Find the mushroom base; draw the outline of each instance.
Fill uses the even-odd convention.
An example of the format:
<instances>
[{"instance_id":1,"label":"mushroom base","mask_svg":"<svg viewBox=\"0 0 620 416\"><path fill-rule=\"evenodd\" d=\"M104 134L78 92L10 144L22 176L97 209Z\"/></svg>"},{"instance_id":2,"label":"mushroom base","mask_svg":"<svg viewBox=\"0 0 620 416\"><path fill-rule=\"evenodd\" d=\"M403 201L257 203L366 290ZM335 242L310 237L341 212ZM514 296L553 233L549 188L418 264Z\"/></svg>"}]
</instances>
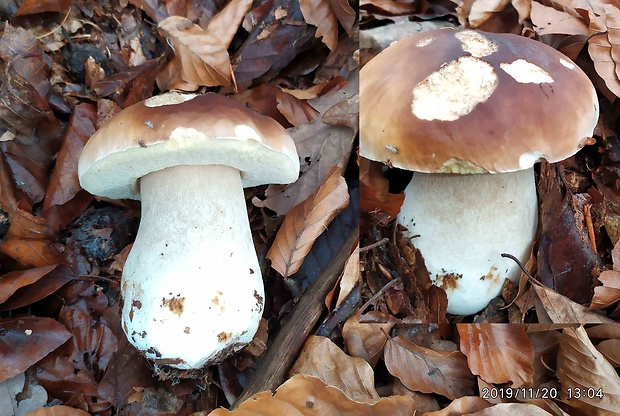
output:
<instances>
[{"instance_id":1,"label":"mushroom base","mask_svg":"<svg viewBox=\"0 0 620 416\"><path fill-rule=\"evenodd\" d=\"M159 364L165 364L182 369L198 368L221 360L252 341L262 315L264 294L260 268L253 244L239 170L224 166L213 165L209 166L177 166L148 174L140 180L142 200L142 217L136 240L125 264L122 281L123 305L122 314L123 328L130 342L148 358Z\"/></svg>"},{"instance_id":2,"label":"mushroom base","mask_svg":"<svg viewBox=\"0 0 620 416\"><path fill-rule=\"evenodd\" d=\"M405 233L424 257L425 264L434 283L444 289L448 296L448 312L453 314L468 315L478 312L499 294L505 278L515 281L520 277L520 269L513 260L501 257L501 253L512 254L524 264L529 258L532 244L537 228L538 215L537 198L533 168L522 171L498 174L474 174L470 175L414 173L412 180L405 191L405 199L397 220L408 229Z\"/></svg>"}]
</instances>

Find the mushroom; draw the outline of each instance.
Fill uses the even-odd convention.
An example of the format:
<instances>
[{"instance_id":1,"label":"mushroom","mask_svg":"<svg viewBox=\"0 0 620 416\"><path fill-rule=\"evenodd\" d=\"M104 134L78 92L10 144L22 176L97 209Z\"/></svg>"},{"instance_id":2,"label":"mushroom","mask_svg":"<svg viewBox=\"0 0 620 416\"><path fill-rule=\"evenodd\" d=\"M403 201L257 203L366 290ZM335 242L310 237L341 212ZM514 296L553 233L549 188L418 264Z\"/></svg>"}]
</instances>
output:
<instances>
[{"instance_id":1,"label":"mushroom","mask_svg":"<svg viewBox=\"0 0 620 416\"><path fill-rule=\"evenodd\" d=\"M465 315L478 312L499 294L505 278L516 281L521 274L514 260L501 257L501 253L510 253L524 264L529 258L537 227L537 198L533 166L540 159L556 162L568 158L585 145L597 122L599 110L596 92L588 77L567 57L545 44L512 34L484 33L472 30L451 28L432 31L405 38L393 44L365 65L361 72L360 101L360 154L366 158L415 172L405 191L405 199L397 220L408 229L406 233L421 253L432 280L448 294L448 313Z\"/></svg>"},{"instance_id":2,"label":"mushroom","mask_svg":"<svg viewBox=\"0 0 620 416\"><path fill-rule=\"evenodd\" d=\"M258 327L264 304L264 291L260 268L251 235L243 188L269 183L289 184L298 178L299 162L294 143L284 128L271 118L255 113L236 102L217 94L194 95L172 92L157 96L131 106L118 113L93 135L84 148L79 160L78 175L83 188L96 195L117 199L142 199L142 217L137 236L124 267L122 281L122 326L130 342L154 362L182 369L199 368L222 360L251 341Z\"/></svg>"}]
</instances>

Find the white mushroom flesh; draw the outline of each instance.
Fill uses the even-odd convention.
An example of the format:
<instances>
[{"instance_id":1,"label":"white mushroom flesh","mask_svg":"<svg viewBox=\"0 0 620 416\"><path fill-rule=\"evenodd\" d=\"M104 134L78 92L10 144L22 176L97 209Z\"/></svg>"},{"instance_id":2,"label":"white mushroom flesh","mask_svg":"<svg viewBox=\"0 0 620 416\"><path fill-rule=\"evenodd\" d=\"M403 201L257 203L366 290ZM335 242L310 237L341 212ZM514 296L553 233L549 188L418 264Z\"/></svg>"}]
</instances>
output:
<instances>
[{"instance_id":1,"label":"white mushroom flesh","mask_svg":"<svg viewBox=\"0 0 620 416\"><path fill-rule=\"evenodd\" d=\"M434 283L446 290L448 297L448 312L453 314L468 315L478 312L499 294L505 279L517 281L521 274L518 266L512 259L500 257L502 253L511 254L525 264L529 258L532 242L535 236L538 218L537 199L533 168L522 171L498 174L436 174L414 173L412 180L405 191L405 199L397 220L408 229L406 233L423 256L426 266Z\"/></svg>"},{"instance_id":2,"label":"white mushroom flesh","mask_svg":"<svg viewBox=\"0 0 620 416\"><path fill-rule=\"evenodd\" d=\"M122 283L124 305L122 312L123 327L131 343L151 360L183 369L199 368L239 349L251 341L256 331L263 312L264 294L260 268L253 244L239 170L227 166L211 165L207 166L177 166L150 173L140 180L142 203L142 217L136 240L125 264Z\"/></svg>"}]
</instances>

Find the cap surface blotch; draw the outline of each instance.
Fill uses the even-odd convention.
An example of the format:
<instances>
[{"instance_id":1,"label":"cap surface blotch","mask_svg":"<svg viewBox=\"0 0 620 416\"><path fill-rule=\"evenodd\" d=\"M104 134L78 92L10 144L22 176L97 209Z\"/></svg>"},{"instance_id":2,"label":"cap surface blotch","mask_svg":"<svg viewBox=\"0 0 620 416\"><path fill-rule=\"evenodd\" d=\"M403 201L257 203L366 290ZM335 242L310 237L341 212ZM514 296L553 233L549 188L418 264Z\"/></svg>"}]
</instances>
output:
<instances>
[{"instance_id":1,"label":"cap surface blotch","mask_svg":"<svg viewBox=\"0 0 620 416\"><path fill-rule=\"evenodd\" d=\"M536 84L553 83L554 81L550 74L538 66L523 59L518 59L510 63L501 63L499 67L519 83L532 83Z\"/></svg>"},{"instance_id":2,"label":"cap surface blotch","mask_svg":"<svg viewBox=\"0 0 620 416\"><path fill-rule=\"evenodd\" d=\"M469 53L473 56L479 58L490 55L498 50L498 45L486 37L479 33L472 30L464 30L455 34L455 37L461 42L461 46L464 51Z\"/></svg>"},{"instance_id":3,"label":"cap surface blotch","mask_svg":"<svg viewBox=\"0 0 620 416\"><path fill-rule=\"evenodd\" d=\"M171 93L154 96L149 98L144 101L144 105L147 107L157 107L167 105L174 105L179 104L192 99L196 97L196 94L185 94L181 93L171 92Z\"/></svg>"},{"instance_id":4,"label":"cap surface blotch","mask_svg":"<svg viewBox=\"0 0 620 416\"><path fill-rule=\"evenodd\" d=\"M412 113L420 119L429 120L453 121L471 112L478 104L486 101L492 95L498 84L498 77L492 65L480 59L469 56L465 56L450 62L431 74L413 89Z\"/></svg>"},{"instance_id":5,"label":"cap surface blotch","mask_svg":"<svg viewBox=\"0 0 620 416\"><path fill-rule=\"evenodd\" d=\"M423 47L427 46L432 43L435 39L435 37L430 36L430 37L420 40L416 43L416 46L419 47Z\"/></svg>"},{"instance_id":6,"label":"cap surface blotch","mask_svg":"<svg viewBox=\"0 0 620 416\"><path fill-rule=\"evenodd\" d=\"M565 59L561 58L560 59L560 64L569 69L574 69L575 67L575 65L571 62Z\"/></svg>"}]
</instances>

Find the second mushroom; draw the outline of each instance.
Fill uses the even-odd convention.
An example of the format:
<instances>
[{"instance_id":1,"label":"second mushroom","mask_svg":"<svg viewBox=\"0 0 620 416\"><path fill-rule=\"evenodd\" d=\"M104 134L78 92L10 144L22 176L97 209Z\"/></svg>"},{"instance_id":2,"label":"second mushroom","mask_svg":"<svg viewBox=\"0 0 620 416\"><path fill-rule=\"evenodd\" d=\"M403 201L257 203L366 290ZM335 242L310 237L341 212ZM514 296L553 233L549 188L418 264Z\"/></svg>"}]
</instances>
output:
<instances>
[{"instance_id":1,"label":"second mushroom","mask_svg":"<svg viewBox=\"0 0 620 416\"><path fill-rule=\"evenodd\" d=\"M524 263L528 260L537 228L538 208L533 166L540 159L556 162L567 158L577 152L592 134L597 122L599 110L596 92L588 77L570 59L547 45L517 35L488 33L465 29L441 29L405 38L393 44L365 65L361 72L360 105L360 155L398 168L415 171L407 188L398 221L405 226L414 246L420 250L432 280L448 293L448 313L467 315L480 311L499 293L505 278L516 280L520 275L518 264L500 255L508 252Z\"/></svg>"}]
</instances>

